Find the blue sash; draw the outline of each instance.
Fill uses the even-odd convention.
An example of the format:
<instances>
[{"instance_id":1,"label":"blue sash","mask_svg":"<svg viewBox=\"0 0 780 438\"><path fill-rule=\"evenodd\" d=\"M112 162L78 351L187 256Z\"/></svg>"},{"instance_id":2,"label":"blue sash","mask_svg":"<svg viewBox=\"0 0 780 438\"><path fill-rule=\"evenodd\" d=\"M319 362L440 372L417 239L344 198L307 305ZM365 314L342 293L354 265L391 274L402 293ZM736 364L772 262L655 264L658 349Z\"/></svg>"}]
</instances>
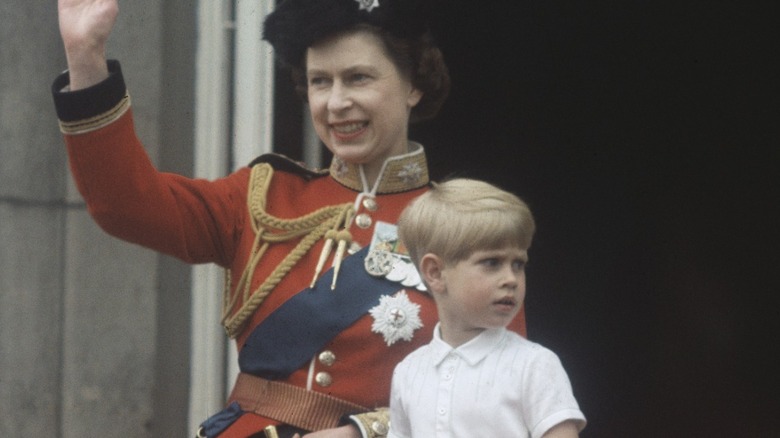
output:
<instances>
[{"instance_id":1,"label":"blue sash","mask_svg":"<svg viewBox=\"0 0 780 438\"><path fill-rule=\"evenodd\" d=\"M343 260L335 290L331 290L333 269L328 270L316 283L314 287L303 290L284 303L255 328L247 340L239 355L240 371L271 380L282 379L303 366L335 337L376 305L382 296L391 294L403 288L401 284L383 278L369 276L364 267L364 260L368 252L367 247Z\"/></svg>"}]
</instances>

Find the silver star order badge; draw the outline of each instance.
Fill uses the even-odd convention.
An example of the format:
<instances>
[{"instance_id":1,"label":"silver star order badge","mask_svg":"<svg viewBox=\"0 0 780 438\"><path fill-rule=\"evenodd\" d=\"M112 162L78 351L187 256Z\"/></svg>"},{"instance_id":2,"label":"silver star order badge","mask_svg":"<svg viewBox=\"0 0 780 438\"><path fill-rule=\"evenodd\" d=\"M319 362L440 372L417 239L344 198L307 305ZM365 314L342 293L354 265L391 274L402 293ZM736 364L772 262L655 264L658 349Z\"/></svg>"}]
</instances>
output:
<instances>
[{"instance_id":1,"label":"silver star order badge","mask_svg":"<svg viewBox=\"0 0 780 438\"><path fill-rule=\"evenodd\" d=\"M371 12L373 8L379 7L379 0L356 0L359 5L360 5L359 10L365 10L369 12Z\"/></svg>"},{"instance_id":2,"label":"silver star order badge","mask_svg":"<svg viewBox=\"0 0 780 438\"><path fill-rule=\"evenodd\" d=\"M374 320L371 328L372 332L382 334L387 345L390 346L399 340L410 341L413 337L415 331L423 326L422 322L419 316L420 310L420 306L409 299L406 293L402 290L393 296L384 296L380 298L380 303L369 311Z\"/></svg>"}]
</instances>

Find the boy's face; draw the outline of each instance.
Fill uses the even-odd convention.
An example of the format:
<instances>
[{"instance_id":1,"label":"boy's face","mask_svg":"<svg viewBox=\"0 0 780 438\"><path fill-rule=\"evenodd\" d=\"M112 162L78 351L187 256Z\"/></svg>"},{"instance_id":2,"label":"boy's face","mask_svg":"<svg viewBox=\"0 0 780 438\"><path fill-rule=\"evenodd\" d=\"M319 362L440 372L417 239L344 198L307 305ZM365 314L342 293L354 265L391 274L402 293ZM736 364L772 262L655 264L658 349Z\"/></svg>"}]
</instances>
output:
<instances>
[{"instance_id":1,"label":"boy's face","mask_svg":"<svg viewBox=\"0 0 780 438\"><path fill-rule=\"evenodd\" d=\"M503 249L475 251L466 259L454 264L445 264L441 272L441 281L434 289L442 323L442 329L458 338L469 339L488 328L498 328L507 326L519 312L525 297L525 265L527 261L527 250L516 247L508 247Z\"/></svg>"}]
</instances>

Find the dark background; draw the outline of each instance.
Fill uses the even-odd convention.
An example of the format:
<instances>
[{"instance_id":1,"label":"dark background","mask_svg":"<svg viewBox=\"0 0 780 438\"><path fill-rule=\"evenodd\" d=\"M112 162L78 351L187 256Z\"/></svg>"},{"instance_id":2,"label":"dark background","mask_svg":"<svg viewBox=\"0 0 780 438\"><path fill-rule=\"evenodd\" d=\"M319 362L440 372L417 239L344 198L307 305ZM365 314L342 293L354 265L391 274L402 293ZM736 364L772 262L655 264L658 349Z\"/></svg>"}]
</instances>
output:
<instances>
[{"instance_id":1,"label":"dark background","mask_svg":"<svg viewBox=\"0 0 780 438\"><path fill-rule=\"evenodd\" d=\"M456 173L491 180L528 200L540 224L529 264L527 310L530 337L558 352L571 377L577 398L590 421L583 437L777 436L778 365L771 354L778 342L778 248L768 242L778 222L768 215L778 203L778 107L776 97L777 28L768 9L735 2L491 2L447 2L437 29L453 76L453 93L439 118L411 134L428 147L435 178Z\"/></svg>"},{"instance_id":2,"label":"dark background","mask_svg":"<svg viewBox=\"0 0 780 438\"><path fill-rule=\"evenodd\" d=\"M483 178L521 195L531 206L539 223L528 269L527 318L530 338L558 352L570 376L578 401L590 422L582 437L776 436L780 363L774 358L780 338L777 307L780 288L774 213L780 197L778 173L778 128L776 15L759 2L591 2L445 1L439 6L436 31L452 74L453 91L437 120L412 128L411 137L426 145L434 179L455 175Z\"/></svg>"}]
</instances>

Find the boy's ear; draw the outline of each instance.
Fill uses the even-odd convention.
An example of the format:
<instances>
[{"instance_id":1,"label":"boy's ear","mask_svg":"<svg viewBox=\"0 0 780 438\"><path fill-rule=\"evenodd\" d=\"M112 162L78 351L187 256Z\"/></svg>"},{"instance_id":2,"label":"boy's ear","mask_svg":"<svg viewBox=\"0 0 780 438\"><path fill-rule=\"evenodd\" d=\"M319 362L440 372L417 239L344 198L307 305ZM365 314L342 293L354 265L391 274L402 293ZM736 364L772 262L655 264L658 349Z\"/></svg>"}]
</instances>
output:
<instances>
[{"instance_id":1,"label":"boy's ear","mask_svg":"<svg viewBox=\"0 0 780 438\"><path fill-rule=\"evenodd\" d=\"M438 256L431 253L427 253L420 259L420 274L425 282L433 293L440 293L446 290L446 285L444 279L444 261Z\"/></svg>"}]
</instances>

